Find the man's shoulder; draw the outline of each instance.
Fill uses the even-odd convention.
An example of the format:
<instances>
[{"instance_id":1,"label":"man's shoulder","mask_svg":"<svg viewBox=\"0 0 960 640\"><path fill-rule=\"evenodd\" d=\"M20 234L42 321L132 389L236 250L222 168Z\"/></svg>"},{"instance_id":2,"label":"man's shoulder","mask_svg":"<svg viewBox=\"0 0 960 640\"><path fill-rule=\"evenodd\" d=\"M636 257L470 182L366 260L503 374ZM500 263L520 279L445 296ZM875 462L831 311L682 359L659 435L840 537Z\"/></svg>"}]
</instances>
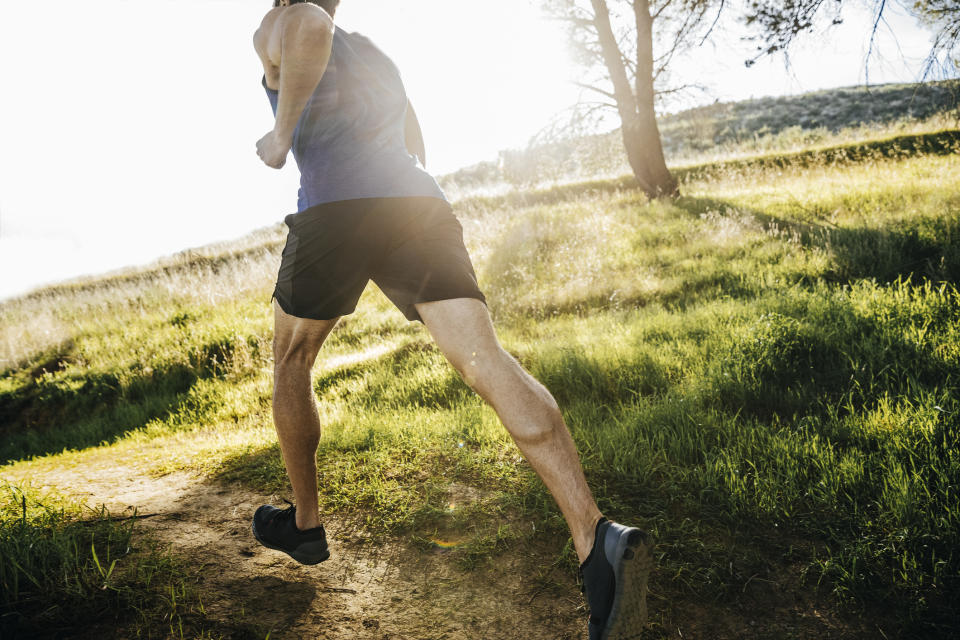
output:
<instances>
[{"instance_id":1,"label":"man's shoulder","mask_svg":"<svg viewBox=\"0 0 960 640\"><path fill-rule=\"evenodd\" d=\"M266 40L273 34L279 34L289 27L300 26L306 26L332 34L335 28L332 19L327 12L320 7L309 3L299 3L293 5L273 8L265 14L255 36Z\"/></svg>"},{"instance_id":2,"label":"man's shoulder","mask_svg":"<svg viewBox=\"0 0 960 640\"><path fill-rule=\"evenodd\" d=\"M331 32L334 30L333 18L322 8L314 4L307 2L303 2L284 7L277 8L282 12L279 16L280 21L286 23L305 23L322 28Z\"/></svg>"},{"instance_id":3,"label":"man's shoulder","mask_svg":"<svg viewBox=\"0 0 960 640\"><path fill-rule=\"evenodd\" d=\"M278 21L283 14L285 7L274 7L267 12L263 17L259 26L258 33L268 33Z\"/></svg>"}]
</instances>

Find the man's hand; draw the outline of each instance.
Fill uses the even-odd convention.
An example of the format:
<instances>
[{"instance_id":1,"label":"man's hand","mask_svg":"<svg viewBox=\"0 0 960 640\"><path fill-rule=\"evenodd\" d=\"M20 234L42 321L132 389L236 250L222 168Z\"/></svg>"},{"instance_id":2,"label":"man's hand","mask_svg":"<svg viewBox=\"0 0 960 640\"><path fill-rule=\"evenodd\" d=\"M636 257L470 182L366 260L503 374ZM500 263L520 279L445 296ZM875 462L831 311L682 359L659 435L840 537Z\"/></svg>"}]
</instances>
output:
<instances>
[{"instance_id":1,"label":"man's hand","mask_svg":"<svg viewBox=\"0 0 960 640\"><path fill-rule=\"evenodd\" d=\"M256 143L257 150L257 154L266 165L273 168L278 169L282 168L285 164L287 155L291 147L292 141L281 140L272 129Z\"/></svg>"}]
</instances>

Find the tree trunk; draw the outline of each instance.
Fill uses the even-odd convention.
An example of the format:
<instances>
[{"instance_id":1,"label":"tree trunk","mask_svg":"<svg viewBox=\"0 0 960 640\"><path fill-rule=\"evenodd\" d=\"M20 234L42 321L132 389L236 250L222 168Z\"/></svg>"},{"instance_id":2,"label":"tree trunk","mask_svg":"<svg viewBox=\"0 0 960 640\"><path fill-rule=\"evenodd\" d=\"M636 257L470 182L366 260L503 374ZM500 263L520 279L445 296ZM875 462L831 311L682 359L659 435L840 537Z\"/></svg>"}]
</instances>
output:
<instances>
[{"instance_id":1,"label":"tree trunk","mask_svg":"<svg viewBox=\"0 0 960 640\"><path fill-rule=\"evenodd\" d=\"M654 110L652 24L648 0L634 0L633 4L637 23L638 65L635 91L630 84L622 55L612 28L606 0L590 0L594 10L594 24L597 30L604 60L614 87L614 94L622 125L622 135L629 163L640 186L650 198L672 197L679 195L677 183L666 166Z\"/></svg>"},{"instance_id":2,"label":"tree trunk","mask_svg":"<svg viewBox=\"0 0 960 640\"><path fill-rule=\"evenodd\" d=\"M628 160L639 185L651 199L676 197L680 195L678 184L666 166L658 130L654 118L646 119L637 115L631 122L624 122L622 128L622 137Z\"/></svg>"},{"instance_id":3,"label":"tree trunk","mask_svg":"<svg viewBox=\"0 0 960 640\"><path fill-rule=\"evenodd\" d=\"M679 196L678 184L666 166L654 105L652 20L649 8L649 0L634 0L633 4L636 22L637 52L637 64L635 85L637 113L635 122L629 125L625 122L622 131L628 158L636 156L640 159L636 164L631 158L631 166L641 185L651 198Z\"/></svg>"}]
</instances>

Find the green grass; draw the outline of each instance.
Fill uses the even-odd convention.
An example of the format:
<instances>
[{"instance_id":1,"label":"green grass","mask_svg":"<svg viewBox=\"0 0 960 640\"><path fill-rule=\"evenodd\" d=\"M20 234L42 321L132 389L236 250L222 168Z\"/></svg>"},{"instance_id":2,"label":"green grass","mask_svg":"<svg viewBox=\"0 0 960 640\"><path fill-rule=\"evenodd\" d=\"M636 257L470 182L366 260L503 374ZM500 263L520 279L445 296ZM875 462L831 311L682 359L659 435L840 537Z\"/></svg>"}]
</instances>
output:
<instances>
[{"instance_id":1,"label":"green grass","mask_svg":"<svg viewBox=\"0 0 960 640\"><path fill-rule=\"evenodd\" d=\"M0 486L0 631L4 637L56 638L85 629L93 636L112 637L120 630L127 630L133 636L147 638L203 638L222 637L205 618L202 600L185 566L142 535L134 535L136 517L115 518L104 509L90 510L61 498L8 485Z\"/></svg>"},{"instance_id":2,"label":"green grass","mask_svg":"<svg viewBox=\"0 0 960 640\"><path fill-rule=\"evenodd\" d=\"M652 203L622 182L583 184L534 195L465 200L457 208L504 346L556 395L577 442L589 480L606 514L650 529L659 542L652 633L667 637L689 604L709 602L725 607L769 581L823 594L832 610L873 615L888 637L951 637L960 626L955 603L960 596L960 406L956 395L960 371L960 156L928 146L894 154L890 141L803 156L736 163L687 175L683 199ZM212 271L142 274L56 290L0 307L8 335L30 335L29 348L10 350L0 381L1 451L9 473L84 462L84 447L141 459L159 473L183 468L264 490L289 490L270 420L270 285L277 254L267 249ZM424 546L456 538L455 560L468 569L529 544L536 529L572 576L575 564L560 514L495 417L444 361L421 327L408 323L373 289L330 338L315 369L314 386L325 431L319 454L321 505L382 534L404 534ZM28 328L35 314L46 314L41 327L54 327L46 341Z\"/></svg>"}]
</instances>

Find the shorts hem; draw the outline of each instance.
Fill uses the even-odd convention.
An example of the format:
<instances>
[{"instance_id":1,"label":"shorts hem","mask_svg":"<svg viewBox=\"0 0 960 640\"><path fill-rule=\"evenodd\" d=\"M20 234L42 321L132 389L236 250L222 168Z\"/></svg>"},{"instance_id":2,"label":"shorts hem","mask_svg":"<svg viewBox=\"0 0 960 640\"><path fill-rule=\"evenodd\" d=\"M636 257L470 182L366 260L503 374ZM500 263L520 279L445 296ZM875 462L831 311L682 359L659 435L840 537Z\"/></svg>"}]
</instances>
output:
<instances>
[{"instance_id":1,"label":"shorts hem","mask_svg":"<svg viewBox=\"0 0 960 640\"><path fill-rule=\"evenodd\" d=\"M328 321L350 315L356 311L355 305L351 310L336 313L332 315L323 314L319 315L306 313L304 314L297 312L287 303L282 300L275 294L271 297L271 302L275 300L282 311L289 316L300 319L322 321Z\"/></svg>"}]
</instances>

